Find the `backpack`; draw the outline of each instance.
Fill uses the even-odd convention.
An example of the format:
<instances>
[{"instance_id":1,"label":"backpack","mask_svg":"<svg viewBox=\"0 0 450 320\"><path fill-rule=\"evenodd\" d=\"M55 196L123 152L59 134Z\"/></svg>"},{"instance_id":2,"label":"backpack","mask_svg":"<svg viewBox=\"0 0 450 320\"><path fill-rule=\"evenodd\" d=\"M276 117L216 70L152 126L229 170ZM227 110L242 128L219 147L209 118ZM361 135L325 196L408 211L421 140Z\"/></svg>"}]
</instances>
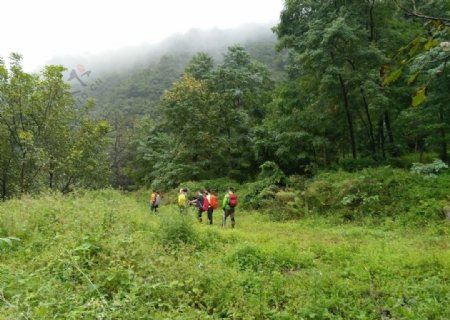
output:
<instances>
[{"instance_id":1,"label":"backpack","mask_svg":"<svg viewBox=\"0 0 450 320\"><path fill-rule=\"evenodd\" d=\"M206 196L203 196L202 209L202 211L207 211L209 206L209 204L208 200Z\"/></svg>"},{"instance_id":2,"label":"backpack","mask_svg":"<svg viewBox=\"0 0 450 320\"><path fill-rule=\"evenodd\" d=\"M215 195L211 194L210 199L210 205L212 209L217 209L219 205L217 197Z\"/></svg>"},{"instance_id":3,"label":"backpack","mask_svg":"<svg viewBox=\"0 0 450 320\"><path fill-rule=\"evenodd\" d=\"M234 194L230 194L229 197L229 206L233 208L237 206L238 202L237 196Z\"/></svg>"},{"instance_id":4,"label":"backpack","mask_svg":"<svg viewBox=\"0 0 450 320\"><path fill-rule=\"evenodd\" d=\"M186 195L184 194L180 194L178 197L178 205L182 207L186 207L187 206L187 202Z\"/></svg>"}]
</instances>

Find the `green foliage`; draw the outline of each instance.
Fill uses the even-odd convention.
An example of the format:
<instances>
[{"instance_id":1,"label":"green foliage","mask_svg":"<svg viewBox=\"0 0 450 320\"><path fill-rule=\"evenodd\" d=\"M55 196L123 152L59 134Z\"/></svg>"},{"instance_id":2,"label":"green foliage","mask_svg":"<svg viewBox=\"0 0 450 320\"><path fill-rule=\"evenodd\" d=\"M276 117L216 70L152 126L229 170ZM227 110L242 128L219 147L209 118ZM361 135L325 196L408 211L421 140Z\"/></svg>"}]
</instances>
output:
<instances>
[{"instance_id":1,"label":"green foliage","mask_svg":"<svg viewBox=\"0 0 450 320\"><path fill-rule=\"evenodd\" d=\"M161 215L159 223L160 223L160 238L161 242L164 246L171 247L175 247L188 244L196 244L197 240L197 235L194 230L193 226L193 222L191 218L186 216L181 215L174 211L167 215Z\"/></svg>"},{"instance_id":2,"label":"green foliage","mask_svg":"<svg viewBox=\"0 0 450 320\"><path fill-rule=\"evenodd\" d=\"M436 209L430 208L430 214L420 215L411 215L410 212L424 200L442 202L447 198L444 191L448 186L448 175L443 177L435 184L409 173L395 169L387 168L378 168L376 169L367 169L354 174L340 173L323 174L314 179L305 189L304 196L309 208L323 214L337 213L341 214L343 219L372 218L384 220L387 216L404 221L410 219L410 223L426 223L430 217L439 218L431 212ZM409 219L404 219L406 215Z\"/></svg>"},{"instance_id":3,"label":"green foliage","mask_svg":"<svg viewBox=\"0 0 450 320\"><path fill-rule=\"evenodd\" d=\"M40 191L46 188L68 192L74 187L105 187L108 183L109 163L106 151L109 143L107 136L111 126L105 121L96 121L88 119L87 115L94 102L88 99L85 106L77 107L73 97L69 92L70 86L62 80L64 70L63 66L46 66L40 74L27 74L22 69L20 55L12 55L9 70L2 61L0 65L0 148L3 154L0 161L1 171L0 180L1 184L0 197L4 199L23 193Z\"/></svg>"},{"instance_id":4,"label":"green foliage","mask_svg":"<svg viewBox=\"0 0 450 320\"><path fill-rule=\"evenodd\" d=\"M151 51L153 55L131 70L101 73L101 86L91 92L97 102L87 98L85 107L74 108L75 101L63 79L64 69L59 66L48 66L39 75L22 72L19 54L12 54L9 68L1 58L0 77L0 147L1 157L0 194L3 199L26 192L35 192L47 188L68 192L77 187L103 187L110 179L113 186L134 189L151 186L161 190L170 190L184 181L197 181L226 177L241 183L254 180L262 166L277 166L282 174L312 177L323 169L342 169L353 172L366 168L389 164L405 167L399 156L412 153L436 153L443 162L448 162L449 123L448 96L448 19L442 18L450 10L446 2L423 1L410 8L411 1L370 1L286 0L278 24L272 29L278 38L277 53L273 51L274 39L271 34L259 35L245 43L228 46L228 37L217 36L226 42L197 46L203 33L194 32L176 39L184 48ZM252 187L249 203L258 193L266 194L254 203L274 200L272 186L287 185L286 177L273 175L274 182L263 181ZM107 118L111 125L95 119Z\"/></svg>"},{"instance_id":5,"label":"green foliage","mask_svg":"<svg viewBox=\"0 0 450 320\"><path fill-rule=\"evenodd\" d=\"M159 215L150 214L141 194L124 195L112 190L92 191L79 190L68 196L52 194L7 201L0 204L0 229L3 234L15 234L22 241L14 249L0 252L0 315L6 319L35 318L70 318L229 319L272 319L355 318L378 319L387 313L396 318L445 318L448 313L449 254L445 245L449 240L448 225L432 222L434 218L429 216L427 225L404 225L387 221L376 226L331 223L329 218L307 216L296 222L273 222L258 214L237 210L237 228L233 230L197 223L193 212L181 217L174 206L162 206ZM410 215L422 215L438 209L441 203L430 198L410 210ZM340 173L327 178L334 184L354 176L358 173ZM283 203L295 199L292 191L282 191L278 196ZM445 187L443 174L438 177L435 192Z\"/></svg>"},{"instance_id":6,"label":"green foliage","mask_svg":"<svg viewBox=\"0 0 450 320\"><path fill-rule=\"evenodd\" d=\"M287 178L285 175L281 170L276 163L267 161L260 166L261 171L258 176L258 180L264 180L264 184L285 185L286 183Z\"/></svg>"},{"instance_id":7,"label":"green foliage","mask_svg":"<svg viewBox=\"0 0 450 320\"><path fill-rule=\"evenodd\" d=\"M213 193L219 194L225 194L228 188L232 187L239 190L239 184L235 181L231 179L227 178L219 178L217 179L206 180L194 181L190 181L184 182L179 185L177 189L185 187L191 192L195 193L199 190L209 190Z\"/></svg>"},{"instance_id":8,"label":"green foliage","mask_svg":"<svg viewBox=\"0 0 450 320\"><path fill-rule=\"evenodd\" d=\"M22 241L18 238L14 237L0 237L0 251L5 251L14 247L15 243Z\"/></svg>"},{"instance_id":9,"label":"green foliage","mask_svg":"<svg viewBox=\"0 0 450 320\"><path fill-rule=\"evenodd\" d=\"M254 175L254 155L251 148L246 148L250 143L249 133L252 125L260 122L263 114L262 105L271 98L269 94L272 84L267 68L253 60L241 45L228 48L223 64L212 70L212 58L205 54L195 55L186 68L185 73L163 95L160 106L162 121L158 124L144 130L140 130L135 142L137 157L136 165L141 168L138 172L146 172L144 182L166 189L171 189L183 181L222 177L226 174L229 178L241 181Z\"/></svg>"},{"instance_id":10,"label":"green foliage","mask_svg":"<svg viewBox=\"0 0 450 320\"><path fill-rule=\"evenodd\" d=\"M272 248L271 251L263 250L256 246L247 245L237 248L237 249L232 256L227 259L231 262L236 262L242 271L265 272L282 272L293 271L312 266L312 257L308 257L303 255L294 255L284 248Z\"/></svg>"},{"instance_id":11,"label":"green foliage","mask_svg":"<svg viewBox=\"0 0 450 320\"><path fill-rule=\"evenodd\" d=\"M284 186L287 182L287 178L275 162L266 162L260 166L261 171L258 176L258 180L252 183L247 183L242 192L243 195L242 199L243 199L242 203L244 208L255 208L255 209L263 207L272 201L275 197L276 192L280 189L280 186Z\"/></svg>"},{"instance_id":12,"label":"green foliage","mask_svg":"<svg viewBox=\"0 0 450 320\"><path fill-rule=\"evenodd\" d=\"M431 163L426 164L420 163L413 163L412 167L411 168L411 172L413 172L421 175L428 178L434 178L442 171L446 169L448 169L448 165L447 165L442 161L440 159L436 159Z\"/></svg>"},{"instance_id":13,"label":"green foliage","mask_svg":"<svg viewBox=\"0 0 450 320\"><path fill-rule=\"evenodd\" d=\"M356 159L346 158L348 159L344 159L340 160L338 164L333 165L333 166L348 172L354 172L359 171L365 168L377 167L381 164L372 158L360 158Z\"/></svg>"},{"instance_id":14,"label":"green foliage","mask_svg":"<svg viewBox=\"0 0 450 320\"><path fill-rule=\"evenodd\" d=\"M447 166L437 162L433 164L416 164L417 171L422 171L421 177L417 174L400 169L393 169L389 167L376 167L353 172L323 172L312 179L283 188L270 184L265 184L260 181L243 185L241 189L243 194L243 207L256 209L260 212L267 215L272 219L281 221L301 218L316 214L329 216L331 220L368 222L377 224L382 223L387 219L392 219L407 224L425 224L438 221L443 218L442 211L448 201L448 196L445 190L449 188L449 175L443 172L438 176L433 173ZM423 179L432 174L435 179Z\"/></svg>"}]
</instances>

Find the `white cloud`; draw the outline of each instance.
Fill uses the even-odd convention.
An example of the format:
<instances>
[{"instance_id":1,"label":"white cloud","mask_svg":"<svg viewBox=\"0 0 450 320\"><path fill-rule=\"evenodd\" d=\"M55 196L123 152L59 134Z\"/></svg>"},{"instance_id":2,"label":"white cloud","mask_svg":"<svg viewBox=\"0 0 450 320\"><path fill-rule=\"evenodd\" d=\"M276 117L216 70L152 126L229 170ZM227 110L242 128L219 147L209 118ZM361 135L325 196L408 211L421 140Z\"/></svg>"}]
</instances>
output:
<instances>
[{"instance_id":1,"label":"white cloud","mask_svg":"<svg viewBox=\"0 0 450 320\"><path fill-rule=\"evenodd\" d=\"M24 68L29 69L35 68L58 54L94 53L144 43L157 42L174 33L185 32L193 28L206 29L215 27L224 28L231 28L247 23L265 23L277 20L283 4L283 0L152 0L105 1L85 0L69 1L57 0L5 0L0 6L1 13L0 26L2 33L0 45L0 56L7 57L10 52L18 52L24 55Z\"/></svg>"}]
</instances>

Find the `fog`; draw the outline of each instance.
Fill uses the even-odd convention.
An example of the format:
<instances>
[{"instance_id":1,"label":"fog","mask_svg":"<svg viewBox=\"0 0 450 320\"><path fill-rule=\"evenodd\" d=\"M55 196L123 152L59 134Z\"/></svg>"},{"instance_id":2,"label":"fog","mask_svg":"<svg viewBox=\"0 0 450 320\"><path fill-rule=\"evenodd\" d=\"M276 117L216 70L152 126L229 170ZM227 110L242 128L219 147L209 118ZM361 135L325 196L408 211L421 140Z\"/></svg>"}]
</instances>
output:
<instances>
[{"instance_id":1,"label":"fog","mask_svg":"<svg viewBox=\"0 0 450 320\"><path fill-rule=\"evenodd\" d=\"M21 53L24 57L23 64L26 71L35 71L51 61L59 60L63 56L89 59L93 56L102 56L109 59L108 55L123 59L127 59L137 55L146 56L145 50L151 50L152 44L157 44L175 34L180 35L195 32L191 30L234 29L245 24L264 24L276 22L282 8L283 0L167 0L163 1L155 0L114 0L110 1L70 0L61 1L55 0L3 0L0 9L1 14L0 27L2 34L0 45L0 56L7 58L11 52ZM128 51L133 54L124 54ZM121 62L127 64L126 60Z\"/></svg>"},{"instance_id":2,"label":"fog","mask_svg":"<svg viewBox=\"0 0 450 320\"><path fill-rule=\"evenodd\" d=\"M151 44L125 47L117 50L106 51L95 54L85 54L63 55L55 57L47 62L50 64L57 64L62 65L69 69L75 68L79 64L97 74L125 71L131 69L137 69L145 67L152 63L157 62L163 55L180 54L192 55L197 52L206 52L213 56L218 63L227 47L235 44L239 44L243 45L255 43L271 43L275 44L276 38L271 29L275 24L275 22L261 25L255 24L249 24L237 28L227 29L219 29L217 28L206 30L193 29L185 33L179 33L171 36L156 44Z\"/></svg>"}]
</instances>

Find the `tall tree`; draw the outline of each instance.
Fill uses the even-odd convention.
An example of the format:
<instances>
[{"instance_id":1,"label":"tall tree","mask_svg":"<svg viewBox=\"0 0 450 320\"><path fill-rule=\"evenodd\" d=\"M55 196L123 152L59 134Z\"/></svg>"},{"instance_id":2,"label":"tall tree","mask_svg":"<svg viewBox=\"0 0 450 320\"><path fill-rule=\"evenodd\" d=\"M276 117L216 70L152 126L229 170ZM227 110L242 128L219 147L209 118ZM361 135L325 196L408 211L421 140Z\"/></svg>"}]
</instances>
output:
<instances>
[{"instance_id":1,"label":"tall tree","mask_svg":"<svg viewBox=\"0 0 450 320\"><path fill-rule=\"evenodd\" d=\"M106 123L89 120L86 117L89 106L77 109L68 84L63 81L63 66L47 66L41 74L28 74L21 68L21 55L12 54L9 71L1 60L0 63L0 146L2 150L0 164L2 168L1 183L1 196L5 198L21 193L37 191L43 188L58 189L64 192L68 191L73 185L90 186L104 185L108 170L108 161L102 151L106 146L107 141L106 136L110 126ZM97 165L104 162L107 166Z\"/></svg>"}]
</instances>

